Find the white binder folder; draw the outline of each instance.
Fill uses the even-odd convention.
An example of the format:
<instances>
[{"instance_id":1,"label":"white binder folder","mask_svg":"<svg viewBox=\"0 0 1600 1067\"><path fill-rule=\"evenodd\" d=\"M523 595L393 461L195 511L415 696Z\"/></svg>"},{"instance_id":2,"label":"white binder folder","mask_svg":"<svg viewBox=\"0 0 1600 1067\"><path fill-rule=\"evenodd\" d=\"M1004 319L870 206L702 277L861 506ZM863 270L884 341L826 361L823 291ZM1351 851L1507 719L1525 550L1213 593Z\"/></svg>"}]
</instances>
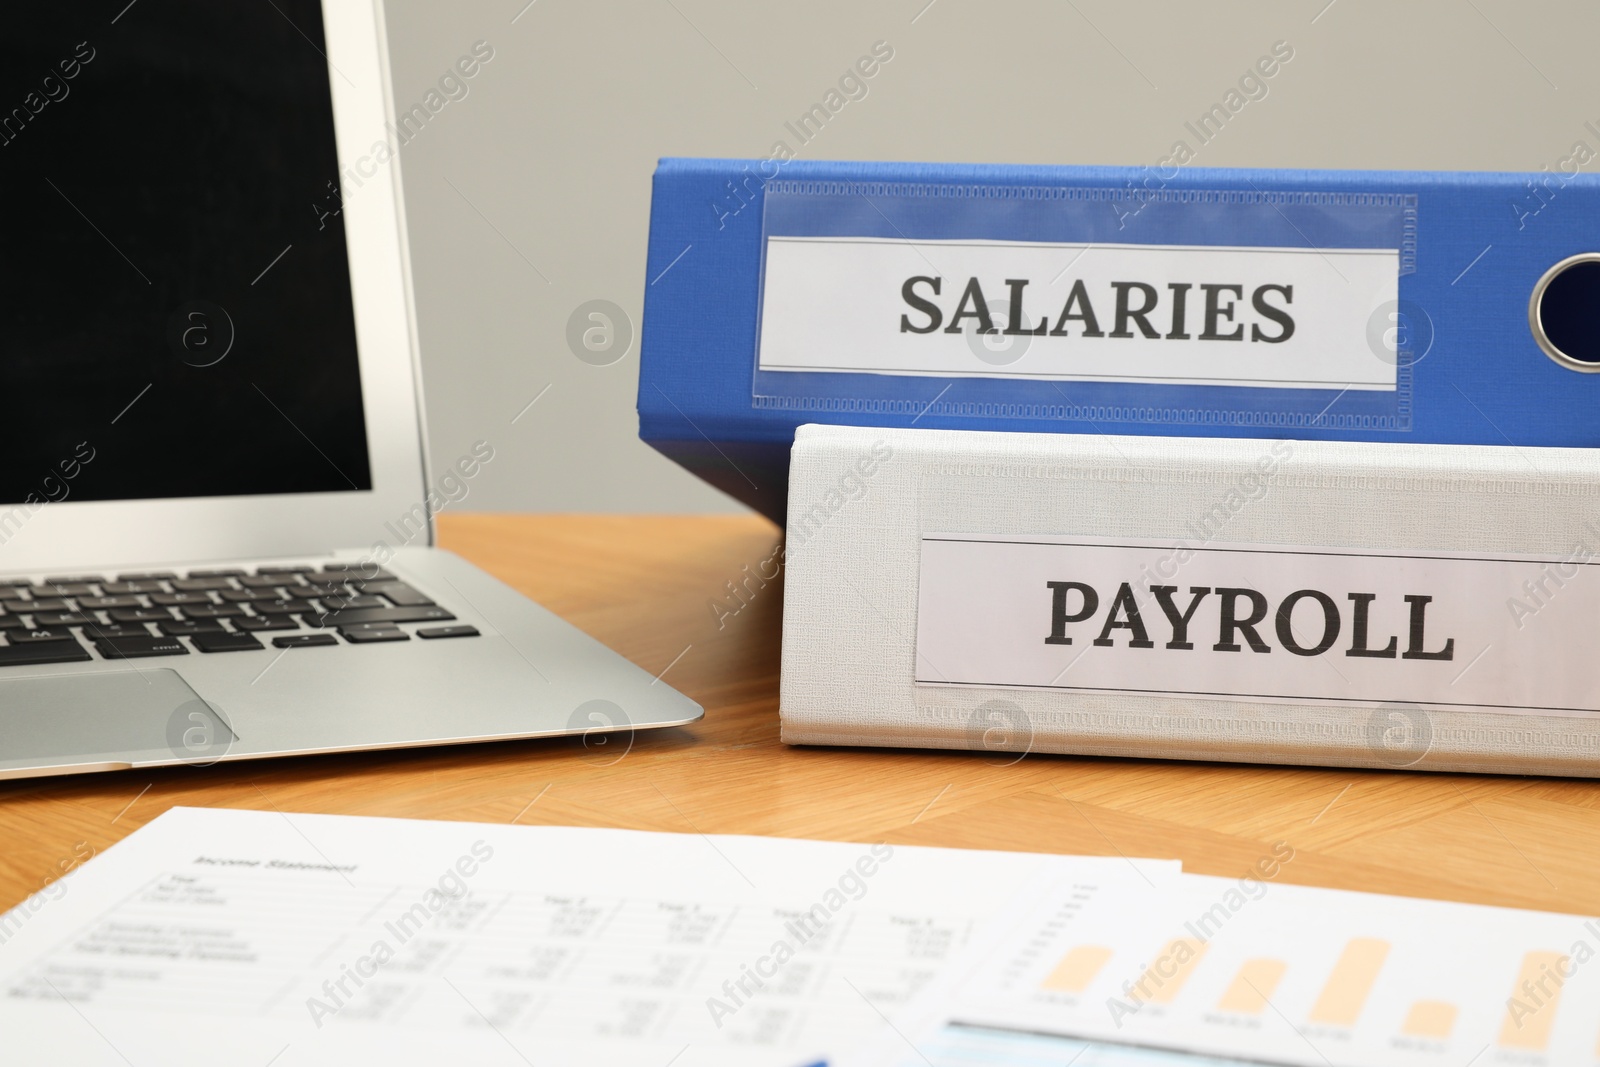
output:
<instances>
[{"instance_id":1,"label":"white binder folder","mask_svg":"<svg viewBox=\"0 0 1600 1067\"><path fill-rule=\"evenodd\" d=\"M1047 434L809 426L799 429L792 454L781 694L783 737L789 743L900 746L1490 772L1600 776L1600 674L1592 644L1600 609L1600 452L1581 449Z\"/></svg>"}]
</instances>

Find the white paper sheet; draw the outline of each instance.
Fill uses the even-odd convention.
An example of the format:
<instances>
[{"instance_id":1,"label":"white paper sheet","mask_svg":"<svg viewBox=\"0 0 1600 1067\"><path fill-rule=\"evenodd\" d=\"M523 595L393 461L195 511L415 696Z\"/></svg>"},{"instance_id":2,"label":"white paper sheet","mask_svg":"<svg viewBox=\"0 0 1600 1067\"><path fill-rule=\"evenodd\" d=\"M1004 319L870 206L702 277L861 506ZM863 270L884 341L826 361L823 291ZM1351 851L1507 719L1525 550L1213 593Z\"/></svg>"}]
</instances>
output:
<instances>
[{"instance_id":1,"label":"white paper sheet","mask_svg":"<svg viewBox=\"0 0 1600 1067\"><path fill-rule=\"evenodd\" d=\"M794 1065L818 1061L868 1038L991 923L1008 918L1027 887L1070 883L1095 900L1175 880L1177 863L806 841L177 808L0 919L0 1033L6 1062L111 1065L489 1064Z\"/></svg>"}]
</instances>

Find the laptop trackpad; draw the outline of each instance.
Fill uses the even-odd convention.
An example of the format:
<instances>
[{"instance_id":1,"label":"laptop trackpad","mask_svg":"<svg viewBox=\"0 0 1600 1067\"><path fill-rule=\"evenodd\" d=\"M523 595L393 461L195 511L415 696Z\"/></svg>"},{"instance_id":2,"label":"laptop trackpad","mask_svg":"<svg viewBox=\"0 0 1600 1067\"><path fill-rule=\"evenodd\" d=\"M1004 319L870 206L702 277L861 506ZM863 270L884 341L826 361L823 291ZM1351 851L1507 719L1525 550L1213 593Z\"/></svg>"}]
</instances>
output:
<instances>
[{"instance_id":1,"label":"laptop trackpad","mask_svg":"<svg viewBox=\"0 0 1600 1067\"><path fill-rule=\"evenodd\" d=\"M221 758L237 738L225 720L172 669L156 668L93 674L0 679L0 775L6 770L103 763L123 764L178 760L208 762Z\"/></svg>"}]
</instances>

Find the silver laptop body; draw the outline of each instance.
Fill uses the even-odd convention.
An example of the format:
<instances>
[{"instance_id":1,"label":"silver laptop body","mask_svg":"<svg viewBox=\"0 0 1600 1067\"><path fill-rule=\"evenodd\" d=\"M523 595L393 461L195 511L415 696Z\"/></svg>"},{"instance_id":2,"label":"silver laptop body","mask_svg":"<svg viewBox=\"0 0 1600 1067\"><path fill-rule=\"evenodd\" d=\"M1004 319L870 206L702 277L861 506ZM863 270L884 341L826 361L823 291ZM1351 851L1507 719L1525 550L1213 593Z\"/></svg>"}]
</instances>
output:
<instances>
[{"instance_id":1,"label":"silver laptop body","mask_svg":"<svg viewBox=\"0 0 1600 1067\"><path fill-rule=\"evenodd\" d=\"M455 555L433 547L433 514L469 496L474 480L510 476L495 467L496 439L510 436L522 397L444 470L429 471L397 161L419 118L396 120L389 95L381 4L366 0L281 0L273 5L182 5L146 0L109 19L68 5L20 19L0 86L0 129L0 188L30 206L2 238L14 300L0 318L0 383L13 433L0 466L0 778L570 734L601 736L698 720L697 704ZM465 48L458 81L483 58Z\"/></svg>"}]
</instances>

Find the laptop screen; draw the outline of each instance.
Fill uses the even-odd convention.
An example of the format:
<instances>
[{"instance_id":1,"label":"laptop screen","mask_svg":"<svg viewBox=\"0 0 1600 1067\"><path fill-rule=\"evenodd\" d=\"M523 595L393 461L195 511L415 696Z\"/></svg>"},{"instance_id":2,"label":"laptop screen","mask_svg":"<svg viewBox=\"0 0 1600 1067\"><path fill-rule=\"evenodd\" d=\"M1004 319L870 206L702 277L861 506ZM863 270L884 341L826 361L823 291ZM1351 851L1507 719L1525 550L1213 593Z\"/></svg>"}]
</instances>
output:
<instances>
[{"instance_id":1,"label":"laptop screen","mask_svg":"<svg viewBox=\"0 0 1600 1067\"><path fill-rule=\"evenodd\" d=\"M90 0L11 6L0 44L0 396L3 400L0 503L352 491L371 489L323 24L318 0L217 3L212 0Z\"/></svg>"}]
</instances>

